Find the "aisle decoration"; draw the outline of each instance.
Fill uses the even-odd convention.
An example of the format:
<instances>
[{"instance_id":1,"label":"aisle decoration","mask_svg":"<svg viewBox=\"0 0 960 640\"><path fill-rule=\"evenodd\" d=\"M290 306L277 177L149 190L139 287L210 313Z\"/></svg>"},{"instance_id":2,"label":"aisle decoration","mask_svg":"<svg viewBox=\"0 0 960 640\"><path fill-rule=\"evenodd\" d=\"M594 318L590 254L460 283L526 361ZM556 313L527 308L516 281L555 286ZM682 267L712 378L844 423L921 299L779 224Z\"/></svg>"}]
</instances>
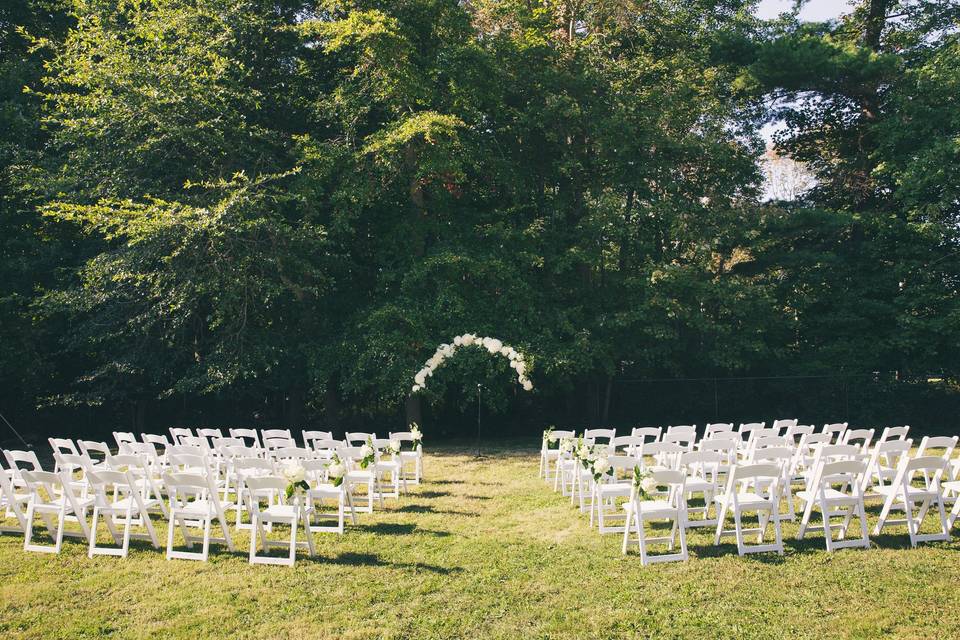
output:
<instances>
[{"instance_id":1,"label":"aisle decoration","mask_svg":"<svg viewBox=\"0 0 960 640\"><path fill-rule=\"evenodd\" d=\"M294 462L285 466L283 470L283 475L288 484L285 491L285 495L288 500L292 497L296 496L299 500L309 488L309 484L305 480L305 469L299 464Z\"/></svg>"},{"instance_id":2,"label":"aisle decoration","mask_svg":"<svg viewBox=\"0 0 960 640\"><path fill-rule=\"evenodd\" d=\"M335 487L339 487L343 482L346 471L346 467L337 454L333 453L330 460L330 463L327 468L327 476L333 485Z\"/></svg>"},{"instance_id":3,"label":"aisle decoration","mask_svg":"<svg viewBox=\"0 0 960 640\"><path fill-rule=\"evenodd\" d=\"M533 391L532 381L527 377L528 363L526 357L520 352L496 338L488 337L479 337L470 333L455 337L452 343L441 344L433 355L426 361L425 365L414 377L413 394L425 388L427 378L432 377L435 371L447 360L454 356L459 349L473 346L486 349L491 355L500 355L510 360L510 367L514 369L517 375L517 381L525 391Z\"/></svg>"},{"instance_id":4,"label":"aisle decoration","mask_svg":"<svg viewBox=\"0 0 960 640\"><path fill-rule=\"evenodd\" d=\"M554 427L550 426L544 431L543 436L543 441L547 449L551 449L555 447L552 445L557 445L559 449L558 439L559 440L557 436L553 435Z\"/></svg>"},{"instance_id":5,"label":"aisle decoration","mask_svg":"<svg viewBox=\"0 0 960 640\"><path fill-rule=\"evenodd\" d=\"M375 449L373 446L372 439L368 437L366 444L363 445L360 452L361 458L359 465L361 469L366 469L371 464L375 462Z\"/></svg>"},{"instance_id":6,"label":"aisle decoration","mask_svg":"<svg viewBox=\"0 0 960 640\"><path fill-rule=\"evenodd\" d=\"M653 499L654 494L657 490L657 483L650 471L642 471L639 466L634 466L633 484L636 489L637 498L641 500Z\"/></svg>"}]
</instances>

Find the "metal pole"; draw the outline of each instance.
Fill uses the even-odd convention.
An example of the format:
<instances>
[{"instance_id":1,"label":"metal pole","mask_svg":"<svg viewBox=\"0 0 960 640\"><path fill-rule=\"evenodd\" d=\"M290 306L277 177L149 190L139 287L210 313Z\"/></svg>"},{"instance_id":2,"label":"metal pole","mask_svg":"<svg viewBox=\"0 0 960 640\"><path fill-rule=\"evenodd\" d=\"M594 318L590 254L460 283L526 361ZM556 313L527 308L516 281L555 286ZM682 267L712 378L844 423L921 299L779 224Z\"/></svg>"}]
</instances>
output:
<instances>
[{"instance_id":1,"label":"metal pole","mask_svg":"<svg viewBox=\"0 0 960 640\"><path fill-rule=\"evenodd\" d=\"M477 450L476 457L480 458L481 454L481 389L482 385L478 383L477 386Z\"/></svg>"}]
</instances>

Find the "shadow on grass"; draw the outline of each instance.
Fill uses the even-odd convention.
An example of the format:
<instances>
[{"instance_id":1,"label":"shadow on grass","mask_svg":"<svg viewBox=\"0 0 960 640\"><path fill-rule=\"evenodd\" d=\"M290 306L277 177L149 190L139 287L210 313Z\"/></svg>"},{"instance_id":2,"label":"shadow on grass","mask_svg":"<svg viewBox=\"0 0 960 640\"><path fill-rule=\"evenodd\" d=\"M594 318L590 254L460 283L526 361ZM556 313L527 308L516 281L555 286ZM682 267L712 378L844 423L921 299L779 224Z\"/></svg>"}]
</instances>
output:
<instances>
[{"instance_id":1,"label":"shadow on grass","mask_svg":"<svg viewBox=\"0 0 960 640\"><path fill-rule=\"evenodd\" d=\"M409 504L395 510L396 512L409 513L423 513L438 514L473 517L478 517L479 513L450 510L436 509L428 505Z\"/></svg>"},{"instance_id":2,"label":"shadow on grass","mask_svg":"<svg viewBox=\"0 0 960 640\"><path fill-rule=\"evenodd\" d=\"M424 491L414 494L418 497L423 498L437 498L451 496L452 494L446 491Z\"/></svg>"},{"instance_id":3,"label":"shadow on grass","mask_svg":"<svg viewBox=\"0 0 960 640\"><path fill-rule=\"evenodd\" d=\"M440 531L420 528L415 524L387 523L379 523L372 525L362 525L357 528L360 530L380 535L400 535L423 534L438 537L448 537L452 534L447 531Z\"/></svg>"},{"instance_id":4,"label":"shadow on grass","mask_svg":"<svg viewBox=\"0 0 960 640\"><path fill-rule=\"evenodd\" d=\"M443 575L459 574L464 570L460 567L443 567L435 565L420 563L408 563L385 561L375 554L365 553L353 553L347 552L330 558L320 557L314 558L316 562L348 566L366 566L418 570L426 571Z\"/></svg>"}]
</instances>

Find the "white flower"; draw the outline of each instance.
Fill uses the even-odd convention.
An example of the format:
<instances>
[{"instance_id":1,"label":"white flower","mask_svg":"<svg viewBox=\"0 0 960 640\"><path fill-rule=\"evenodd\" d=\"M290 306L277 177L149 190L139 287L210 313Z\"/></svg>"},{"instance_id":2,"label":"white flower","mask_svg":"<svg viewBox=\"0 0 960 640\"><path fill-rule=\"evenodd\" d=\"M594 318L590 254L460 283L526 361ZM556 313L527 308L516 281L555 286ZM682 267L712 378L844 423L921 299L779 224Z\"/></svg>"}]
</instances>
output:
<instances>
[{"instance_id":1,"label":"white flower","mask_svg":"<svg viewBox=\"0 0 960 640\"><path fill-rule=\"evenodd\" d=\"M508 356L510 360L515 360L520 357L518 352L517 352L511 347L506 355Z\"/></svg>"},{"instance_id":2,"label":"white flower","mask_svg":"<svg viewBox=\"0 0 960 640\"><path fill-rule=\"evenodd\" d=\"M374 453L373 446L366 444L361 447L360 453L362 458L366 458L372 456Z\"/></svg>"},{"instance_id":3,"label":"white flower","mask_svg":"<svg viewBox=\"0 0 960 640\"><path fill-rule=\"evenodd\" d=\"M470 346L475 342L475 337L471 334L464 334L461 339L463 346Z\"/></svg>"},{"instance_id":4,"label":"white flower","mask_svg":"<svg viewBox=\"0 0 960 640\"><path fill-rule=\"evenodd\" d=\"M504 346L500 349L500 353L502 356L509 357L510 351L511 351L509 347L505 346Z\"/></svg>"},{"instance_id":5,"label":"white flower","mask_svg":"<svg viewBox=\"0 0 960 640\"><path fill-rule=\"evenodd\" d=\"M327 467L327 472L329 477L334 479L344 477L346 470L345 465L341 462L337 462Z\"/></svg>"},{"instance_id":6,"label":"white flower","mask_svg":"<svg viewBox=\"0 0 960 640\"><path fill-rule=\"evenodd\" d=\"M645 493L650 494L657 490L657 483L655 479L651 476L646 476L641 482L641 488Z\"/></svg>"},{"instance_id":7,"label":"white flower","mask_svg":"<svg viewBox=\"0 0 960 640\"><path fill-rule=\"evenodd\" d=\"M521 376L525 373L526 369L526 367L525 362L517 360L519 361L514 361L516 364L515 369Z\"/></svg>"},{"instance_id":8,"label":"white flower","mask_svg":"<svg viewBox=\"0 0 960 640\"><path fill-rule=\"evenodd\" d=\"M411 391L413 393L416 393L421 390L422 386L418 384L414 384Z\"/></svg>"},{"instance_id":9,"label":"white flower","mask_svg":"<svg viewBox=\"0 0 960 640\"><path fill-rule=\"evenodd\" d=\"M564 453L568 453L572 450L573 446L573 441L569 437L565 437L560 440L559 450Z\"/></svg>"},{"instance_id":10,"label":"white flower","mask_svg":"<svg viewBox=\"0 0 960 640\"><path fill-rule=\"evenodd\" d=\"M456 346L460 346L463 344L463 340L462 336L456 336L454 339L453 344Z\"/></svg>"},{"instance_id":11,"label":"white flower","mask_svg":"<svg viewBox=\"0 0 960 640\"><path fill-rule=\"evenodd\" d=\"M293 484L298 483L303 481L305 477L305 471L303 467L296 463L288 463L283 470L283 474L288 483Z\"/></svg>"},{"instance_id":12,"label":"white flower","mask_svg":"<svg viewBox=\"0 0 960 640\"><path fill-rule=\"evenodd\" d=\"M525 380L522 382L522 386L525 391L532 391L533 387L533 383L529 380Z\"/></svg>"},{"instance_id":13,"label":"white flower","mask_svg":"<svg viewBox=\"0 0 960 640\"><path fill-rule=\"evenodd\" d=\"M491 354L495 354L499 353L503 346L502 342L495 338L490 338L485 340L485 344L484 345Z\"/></svg>"},{"instance_id":14,"label":"white flower","mask_svg":"<svg viewBox=\"0 0 960 640\"><path fill-rule=\"evenodd\" d=\"M602 475L606 473L611 467L609 461L606 457L602 456L595 461L593 467L594 473Z\"/></svg>"},{"instance_id":15,"label":"white flower","mask_svg":"<svg viewBox=\"0 0 960 640\"><path fill-rule=\"evenodd\" d=\"M414 380L417 385L421 387L425 385L426 375L426 371L421 369L415 376Z\"/></svg>"}]
</instances>

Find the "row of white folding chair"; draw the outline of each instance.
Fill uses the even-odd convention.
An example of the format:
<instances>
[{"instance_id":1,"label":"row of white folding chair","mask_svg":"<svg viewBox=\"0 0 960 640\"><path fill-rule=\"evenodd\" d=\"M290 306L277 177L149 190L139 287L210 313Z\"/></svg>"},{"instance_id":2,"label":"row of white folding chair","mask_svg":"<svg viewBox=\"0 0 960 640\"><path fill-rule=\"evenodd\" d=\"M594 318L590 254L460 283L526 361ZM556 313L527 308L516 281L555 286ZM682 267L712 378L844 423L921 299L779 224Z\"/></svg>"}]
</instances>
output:
<instances>
[{"instance_id":1,"label":"row of white folding chair","mask_svg":"<svg viewBox=\"0 0 960 640\"><path fill-rule=\"evenodd\" d=\"M19 528L25 535L25 550L59 553L64 535L80 536L88 541L90 555L103 554L127 556L130 537L143 537L160 546L149 517L152 512L167 512L156 485L146 489L152 478L146 462L136 456L119 454L108 459L113 469L93 468L82 455L58 454L65 470L57 473L38 471L22 471L28 495L17 495L5 474L0 483L4 500L18 515ZM179 468L192 469L195 473L164 473L162 480L170 499L167 558L207 559L209 543L219 541L210 536L210 526L217 519L224 530L224 538L219 540L232 549L229 529L213 478L201 457L174 453L172 463ZM313 512L314 502L334 494L344 504L346 491L331 486L316 485L309 492L305 513ZM55 543L51 546L33 543L33 523L34 513L43 519ZM96 546L96 526L102 516L118 548L104 548ZM181 528L188 547L201 540L204 549L198 553L173 550L173 528ZM64 524L69 519L80 523L80 532L67 531ZM205 530L202 538L192 536L187 529L196 524ZM334 530L343 530L343 508L333 515L340 518ZM82 483L75 480L71 473L81 467L84 473ZM132 534L132 526L145 526L146 534ZM87 512L93 510L93 525L86 525ZM311 527L309 521L305 524L313 531L332 529L322 526ZM115 527L118 523L125 528L122 536ZM185 491L191 498L185 502L180 495Z\"/></svg>"}]
</instances>

